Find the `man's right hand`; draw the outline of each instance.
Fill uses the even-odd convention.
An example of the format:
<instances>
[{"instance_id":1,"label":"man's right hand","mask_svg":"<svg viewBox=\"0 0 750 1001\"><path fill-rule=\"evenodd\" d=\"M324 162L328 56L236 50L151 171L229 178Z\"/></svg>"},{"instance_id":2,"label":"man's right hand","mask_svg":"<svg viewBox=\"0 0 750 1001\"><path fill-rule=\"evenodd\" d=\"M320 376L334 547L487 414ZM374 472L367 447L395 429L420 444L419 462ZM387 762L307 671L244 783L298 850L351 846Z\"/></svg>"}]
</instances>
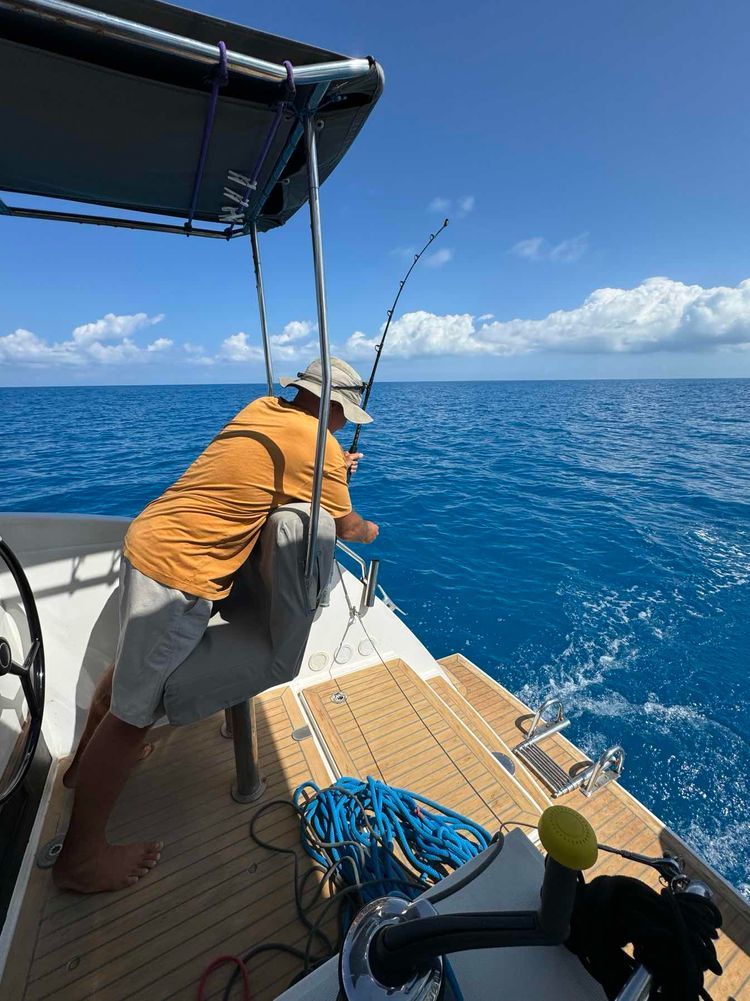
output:
<instances>
[{"instance_id":1,"label":"man's right hand","mask_svg":"<svg viewBox=\"0 0 750 1001\"><path fill-rule=\"evenodd\" d=\"M353 511L348 514L336 520L337 535L341 540L354 542L371 543L378 536L379 528L377 524L365 520L357 513Z\"/></svg>"}]
</instances>

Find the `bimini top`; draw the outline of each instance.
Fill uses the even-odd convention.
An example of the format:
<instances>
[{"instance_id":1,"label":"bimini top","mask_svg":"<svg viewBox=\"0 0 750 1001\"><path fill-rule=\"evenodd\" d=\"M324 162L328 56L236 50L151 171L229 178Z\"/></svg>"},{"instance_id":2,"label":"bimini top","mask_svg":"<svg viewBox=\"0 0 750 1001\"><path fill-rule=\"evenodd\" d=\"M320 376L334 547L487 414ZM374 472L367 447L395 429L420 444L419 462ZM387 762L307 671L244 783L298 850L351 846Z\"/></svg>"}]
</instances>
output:
<instances>
[{"instance_id":1,"label":"bimini top","mask_svg":"<svg viewBox=\"0 0 750 1001\"><path fill-rule=\"evenodd\" d=\"M304 114L315 111L321 182L331 173L352 143L382 91L383 76L373 59L353 59L152 0L96 0L96 8L54 0L0 0L0 190L57 198L155 215L179 217L182 223L158 228L221 237L240 235L254 223L260 231L282 225L307 199L306 159L302 139ZM38 212L8 208L0 200L0 210L12 215L34 215ZM68 216L75 221L99 221L96 216ZM148 222L131 222L138 228L157 228Z\"/></svg>"}]
</instances>

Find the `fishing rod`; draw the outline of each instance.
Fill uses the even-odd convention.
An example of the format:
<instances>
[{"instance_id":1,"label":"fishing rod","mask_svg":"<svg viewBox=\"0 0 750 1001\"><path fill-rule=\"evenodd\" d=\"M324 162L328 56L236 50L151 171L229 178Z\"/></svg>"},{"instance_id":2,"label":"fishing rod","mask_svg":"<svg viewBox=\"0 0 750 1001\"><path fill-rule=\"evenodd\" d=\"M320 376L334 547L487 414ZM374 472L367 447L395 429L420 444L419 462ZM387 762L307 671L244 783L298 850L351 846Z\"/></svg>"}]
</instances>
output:
<instances>
[{"instance_id":1,"label":"fishing rod","mask_svg":"<svg viewBox=\"0 0 750 1001\"><path fill-rule=\"evenodd\" d=\"M431 233L427 242L420 252L416 254L412 263L401 282L391 308L387 312L387 320L381 340L375 349L376 353L374 364L368 381L366 385L361 405L362 409L366 410L386 337L398 302L402 292L415 266L426 251L447 226L449 221L447 217L437 232ZM362 426L358 424L348 453L356 453Z\"/></svg>"}]
</instances>

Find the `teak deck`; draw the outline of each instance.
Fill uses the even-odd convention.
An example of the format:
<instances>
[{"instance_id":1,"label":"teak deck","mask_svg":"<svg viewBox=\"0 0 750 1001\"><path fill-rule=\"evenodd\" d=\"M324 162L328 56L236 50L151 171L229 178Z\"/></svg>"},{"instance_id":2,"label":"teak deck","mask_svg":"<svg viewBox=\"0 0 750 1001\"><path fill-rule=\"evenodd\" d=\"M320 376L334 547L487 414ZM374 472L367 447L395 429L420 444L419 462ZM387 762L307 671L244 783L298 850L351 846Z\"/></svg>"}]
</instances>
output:
<instances>
[{"instance_id":1,"label":"teak deck","mask_svg":"<svg viewBox=\"0 0 750 1001\"><path fill-rule=\"evenodd\" d=\"M219 735L220 716L188 728L156 730L154 753L139 766L119 802L109 833L113 839L157 838L166 842L160 866L132 890L86 898L55 890L48 870L33 870L5 978L0 986L3 1001L162 1001L195 998L201 972L216 955L242 952L269 939L299 946L306 936L293 911L289 860L253 845L248 836L248 821L258 807L272 798L286 798L308 777L325 786L337 775L371 776L421 793L467 815L492 830L499 826L532 825L550 801L547 789L516 757L513 777L495 755L511 757L530 720L530 709L458 654L441 661L445 675L424 681L399 659L303 688L300 703L290 689L276 689L256 699L262 765L269 787L260 803L240 806L227 794L233 773L232 744ZM589 799L577 791L559 800L588 816L602 842L656 856L667 850L685 857L690 873L711 883L725 920L718 951L726 974L705 984L715 1001L746 1001L750 996L750 909L620 785L613 782ZM274 954L251 962L252 1001L273 1001L300 968L295 960ZM298 824L281 808L259 822L259 833L291 847L299 845ZM65 827L70 798L58 779L42 837L43 842ZM625 873L658 884L653 870L603 854L593 873ZM545 740L544 748L566 770L585 757L560 734ZM293 740L291 732L308 722L316 730L325 758L312 738ZM220 999L228 968L211 979L206 998Z\"/></svg>"},{"instance_id":2,"label":"teak deck","mask_svg":"<svg viewBox=\"0 0 750 1001\"><path fill-rule=\"evenodd\" d=\"M14 945L14 956L0 989L3 1001L85 1001L165 1001L169 998L195 1000L202 970L219 954L243 952L262 941L280 940L294 946L304 945L305 934L293 907L290 859L258 847L249 839L248 822L261 804L275 798L287 798L307 778L326 786L332 779L312 740L293 741L291 731L305 724L292 692L276 690L255 700L262 769L269 785L261 801L244 806L233 801L228 794L234 771L232 742L219 735L223 714L187 728L155 730L155 750L135 771L117 807L109 832L112 841L158 838L166 843L158 867L130 890L87 897L55 890L49 870L35 868ZM285 989L299 969L298 961L274 952L252 962L253 1000L269 1001ZM281 807L260 820L257 833L288 847L299 847L299 824L292 812ZM58 783L43 840L65 828L69 794ZM232 968L226 967L211 978L206 998L219 998Z\"/></svg>"},{"instance_id":3,"label":"teak deck","mask_svg":"<svg viewBox=\"0 0 750 1001\"><path fill-rule=\"evenodd\" d=\"M596 832L600 843L652 856L668 852L684 859L687 873L710 884L723 917L723 925L717 950L725 973L720 978L708 975L705 986L715 1001L748 1001L750 994L750 908L704 865L677 836L662 824L618 782L609 784L589 798L578 790L555 801L576 809L588 818ZM506 754L522 740L530 720L530 709L459 654L439 661L457 688L455 695L463 702L462 717L468 727L489 726ZM635 877L660 888L655 870L600 852L600 859L588 878L601 874L621 874ZM561 733L544 740L544 750L565 769L588 759ZM544 806L549 805L544 785L515 757L517 773L524 773L524 783L545 796ZM440 691L446 683L437 679L434 683Z\"/></svg>"}]
</instances>

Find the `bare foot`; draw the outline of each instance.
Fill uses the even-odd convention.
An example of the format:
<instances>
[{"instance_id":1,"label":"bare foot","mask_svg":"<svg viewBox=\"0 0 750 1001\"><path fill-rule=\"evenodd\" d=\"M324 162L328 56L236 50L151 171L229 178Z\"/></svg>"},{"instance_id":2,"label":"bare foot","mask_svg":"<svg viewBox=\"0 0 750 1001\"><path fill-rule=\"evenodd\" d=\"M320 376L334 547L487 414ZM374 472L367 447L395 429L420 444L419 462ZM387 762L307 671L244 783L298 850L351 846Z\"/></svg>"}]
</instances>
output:
<instances>
[{"instance_id":1,"label":"bare foot","mask_svg":"<svg viewBox=\"0 0 750 1001\"><path fill-rule=\"evenodd\" d=\"M79 764L84 748L80 748L77 752L72 762L64 774L62 781L64 786L69 789L75 788L77 779ZM140 754L138 760L143 761L151 754L154 749L154 743L146 742L143 746Z\"/></svg>"},{"instance_id":2,"label":"bare foot","mask_svg":"<svg viewBox=\"0 0 750 1001\"><path fill-rule=\"evenodd\" d=\"M94 854L78 858L68 859L64 849L53 870L53 877L57 887L83 893L92 893L124 889L137 883L140 878L148 874L158 863L163 845L160 841L122 845L108 845Z\"/></svg>"}]
</instances>

